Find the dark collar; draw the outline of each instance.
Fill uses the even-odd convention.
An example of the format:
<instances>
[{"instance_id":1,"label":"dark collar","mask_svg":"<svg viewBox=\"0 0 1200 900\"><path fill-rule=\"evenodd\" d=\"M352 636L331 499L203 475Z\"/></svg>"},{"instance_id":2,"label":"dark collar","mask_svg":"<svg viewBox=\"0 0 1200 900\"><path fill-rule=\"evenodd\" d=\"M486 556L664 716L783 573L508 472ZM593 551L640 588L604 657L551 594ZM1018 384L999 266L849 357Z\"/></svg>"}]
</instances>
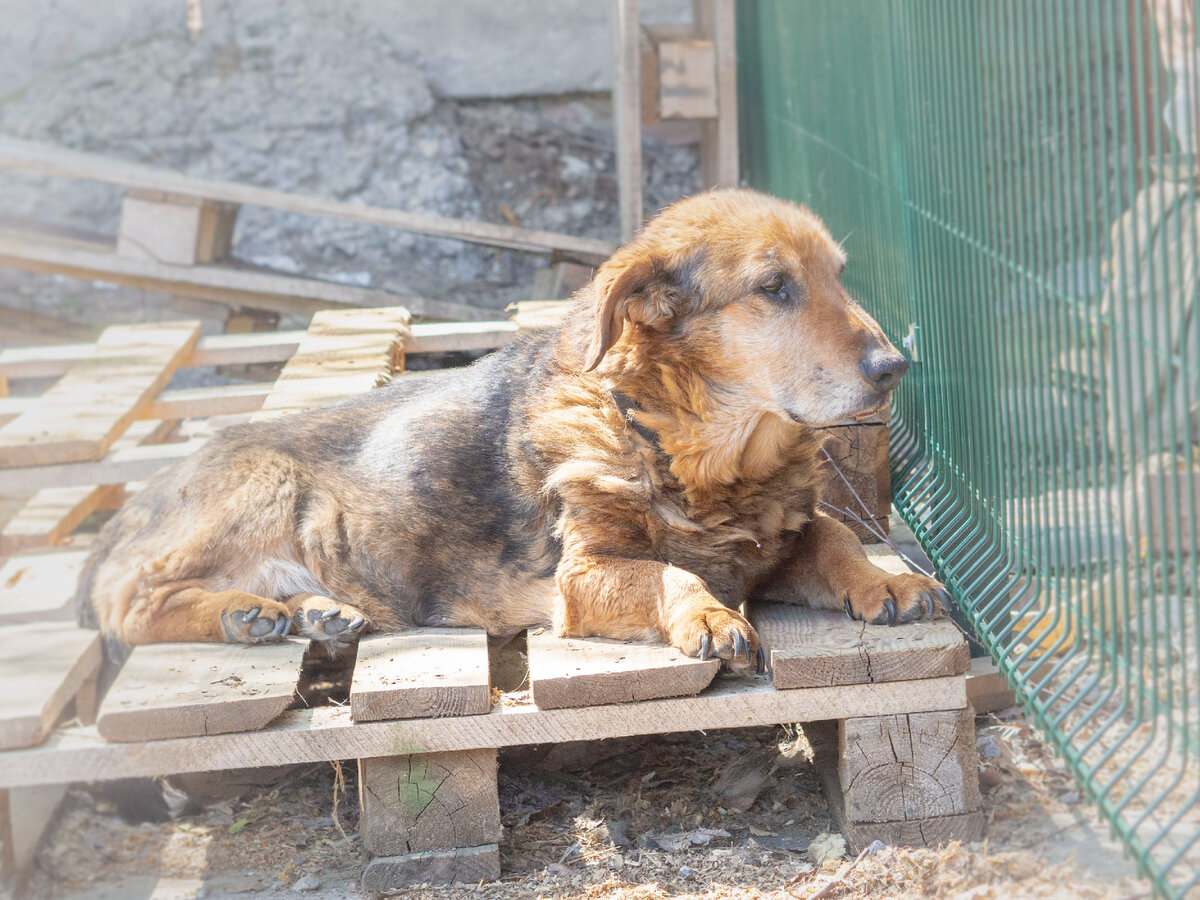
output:
<instances>
[{"instance_id":1,"label":"dark collar","mask_svg":"<svg viewBox=\"0 0 1200 900\"><path fill-rule=\"evenodd\" d=\"M644 439L658 452L663 453L658 434L636 420L634 413L641 411L641 407L629 396L617 390L612 390L612 396L624 420Z\"/></svg>"}]
</instances>

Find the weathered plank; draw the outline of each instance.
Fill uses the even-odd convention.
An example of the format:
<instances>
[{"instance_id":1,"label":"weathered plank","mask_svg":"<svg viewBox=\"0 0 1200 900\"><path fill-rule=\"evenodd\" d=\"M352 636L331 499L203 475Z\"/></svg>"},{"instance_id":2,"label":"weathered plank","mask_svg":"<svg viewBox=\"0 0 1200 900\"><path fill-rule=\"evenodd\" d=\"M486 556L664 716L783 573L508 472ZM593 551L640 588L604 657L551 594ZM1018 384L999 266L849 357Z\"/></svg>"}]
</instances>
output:
<instances>
[{"instance_id":1,"label":"weathered plank","mask_svg":"<svg viewBox=\"0 0 1200 900\"><path fill-rule=\"evenodd\" d=\"M74 620L73 601L76 583L86 557L86 551L71 550L58 552L46 552L9 558L0 568L0 627L38 622L57 622Z\"/></svg>"},{"instance_id":2,"label":"weathered plank","mask_svg":"<svg viewBox=\"0 0 1200 900\"><path fill-rule=\"evenodd\" d=\"M480 715L490 710L490 689L487 635L482 629L449 628L424 628L406 632L371 636L360 640L350 693L351 716L356 721L376 721L390 719Z\"/></svg>"},{"instance_id":3,"label":"weathered plank","mask_svg":"<svg viewBox=\"0 0 1200 900\"><path fill-rule=\"evenodd\" d=\"M485 222L476 222L294 195L275 190L189 177L169 170L131 163L45 144L5 137L0 139L0 168L40 175L101 181L135 189L146 189L237 204L262 206L303 214L345 219L420 233L532 252L557 251L587 260L603 260L616 248L606 242Z\"/></svg>"},{"instance_id":4,"label":"weathered plank","mask_svg":"<svg viewBox=\"0 0 1200 900\"><path fill-rule=\"evenodd\" d=\"M186 322L108 327L98 340L92 356L74 365L41 399L40 403L0 429L0 465L11 467L98 460L159 392L199 338L199 322Z\"/></svg>"},{"instance_id":5,"label":"weathered plank","mask_svg":"<svg viewBox=\"0 0 1200 900\"><path fill-rule=\"evenodd\" d=\"M644 219L643 210L641 108L641 38L637 0L609 0L613 69L612 105L617 153L618 217L622 241L629 241L641 231Z\"/></svg>"},{"instance_id":6,"label":"weathered plank","mask_svg":"<svg viewBox=\"0 0 1200 900\"><path fill-rule=\"evenodd\" d=\"M738 114L736 35L736 18L733 0L693 0L694 19L700 35L713 41L716 55L716 74L718 113L716 118L702 123L701 154L702 175L705 187L720 186L737 186L739 178Z\"/></svg>"},{"instance_id":7,"label":"weathered plank","mask_svg":"<svg viewBox=\"0 0 1200 900\"><path fill-rule=\"evenodd\" d=\"M966 680L968 703L977 714L987 713L1014 706L1017 702L1014 690L989 657L971 658L969 673Z\"/></svg>"},{"instance_id":8,"label":"weathered plank","mask_svg":"<svg viewBox=\"0 0 1200 900\"><path fill-rule=\"evenodd\" d=\"M386 383L397 368L401 368L405 341L410 338L408 310L401 308L330 310L316 314L298 348L283 370L254 420L266 419L336 402Z\"/></svg>"},{"instance_id":9,"label":"weathered plank","mask_svg":"<svg viewBox=\"0 0 1200 900\"><path fill-rule=\"evenodd\" d=\"M892 627L850 620L844 613L776 603L757 603L751 609L751 621L769 655L773 683L777 689L787 689L941 677L966 673L970 666L969 649L960 630L947 618Z\"/></svg>"},{"instance_id":10,"label":"weathered plank","mask_svg":"<svg viewBox=\"0 0 1200 900\"><path fill-rule=\"evenodd\" d=\"M374 856L396 856L425 851L447 850L493 843L501 837L497 785L497 754L495 749L476 750L364 759L359 759L359 791L362 826L360 830L365 851Z\"/></svg>"},{"instance_id":11,"label":"weathered plank","mask_svg":"<svg viewBox=\"0 0 1200 900\"><path fill-rule=\"evenodd\" d=\"M67 791L68 784L0 790L0 895L7 897L19 897L24 895L24 889L34 864L38 847Z\"/></svg>"},{"instance_id":12,"label":"weathered plank","mask_svg":"<svg viewBox=\"0 0 1200 900\"><path fill-rule=\"evenodd\" d=\"M69 623L34 623L7 627L0 636L0 721L0 750L33 746L43 739L84 681L95 673L101 662L99 633L80 629Z\"/></svg>"},{"instance_id":13,"label":"weathered plank","mask_svg":"<svg viewBox=\"0 0 1200 900\"><path fill-rule=\"evenodd\" d=\"M716 51L713 41L694 39L661 40L657 47L659 94L658 102L659 114L662 119L698 119L717 118L719 110L716 71Z\"/></svg>"},{"instance_id":14,"label":"weathered plank","mask_svg":"<svg viewBox=\"0 0 1200 900\"><path fill-rule=\"evenodd\" d=\"M141 191L128 193L123 199L116 253L128 257L178 265L214 262L227 256L231 247L232 235L238 209L237 205L184 196L170 196L159 193Z\"/></svg>"},{"instance_id":15,"label":"weathered plank","mask_svg":"<svg viewBox=\"0 0 1200 900\"><path fill-rule=\"evenodd\" d=\"M74 529L96 510L105 507L110 507L122 492L121 485L86 485L77 487L49 488L39 491L4 527L0 535L0 554L8 555L36 548L62 544Z\"/></svg>"},{"instance_id":16,"label":"weathered plank","mask_svg":"<svg viewBox=\"0 0 1200 900\"><path fill-rule=\"evenodd\" d=\"M227 734L116 745L106 743L95 729L75 727L56 730L39 749L6 752L0 772L0 786L72 781L84 770L95 780L285 764L572 741L584 733L594 740L622 736L815 721L845 717L883 715L902 709L921 711L963 707L966 701L963 677L779 691L767 685L731 680L694 697L653 700L635 704L542 710L530 703L506 703L481 716L354 723L346 706L287 711L267 727L253 734Z\"/></svg>"},{"instance_id":17,"label":"weathered plank","mask_svg":"<svg viewBox=\"0 0 1200 900\"><path fill-rule=\"evenodd\" d=\"M170 465L194 453L205 443L205 439L191 439L183 442L150 446L137 446L111 450L102 460L94 462L64 463L15 469L0 469L0 494L10 494L59 486L118 484L144 480L165 466Z\"/></svg>"},{"instance_id":18,"label":"weathered plank","mask_svg":"<svg viewBox=\"0 0 1200 900\"><path fill-rule=\"evenodd\" d=\"M378 857L367 860L362 873L362 889L367 892L390 893L410 886L457 883L476 884L482 881L492 881L500 878L500 861L498 843L445 851L422 852L394 857Z\"/></svg>"},{"instance_id":19,"label":"weathered plank","mask_svg":"<svg viewBox=\"0 0 1200 900\"><path fill-rule=\"evenodd\" d=\"M251 646L219 643L154 644L135 647L104 699L97 718L97 732L111 742L132 742L253 731L266 726L290 705L308 641L286 640L277 644Z\"/></svg>"},{"instance_id":20,"label":"weathered plank","mask_svg":"<svg viewBox=\"0 0 1200 900\"><path fill-rule=\"evenodd\" d=\"M720 665L719 659L701 660L687 656L674 647L592 638L559 638L543 628L528 634L529 677L534 701L541 709L592 706L697 694L711 683Z\"/></svg>"}]
</instances>

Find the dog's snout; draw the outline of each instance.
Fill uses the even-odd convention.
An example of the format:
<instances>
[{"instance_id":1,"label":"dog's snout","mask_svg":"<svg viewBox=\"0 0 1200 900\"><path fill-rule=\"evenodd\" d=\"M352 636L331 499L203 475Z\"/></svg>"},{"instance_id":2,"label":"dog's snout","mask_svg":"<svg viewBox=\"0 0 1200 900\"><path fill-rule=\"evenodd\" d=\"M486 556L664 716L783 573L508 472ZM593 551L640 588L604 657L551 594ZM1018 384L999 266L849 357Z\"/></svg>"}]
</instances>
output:
<instances>
[{"instance_id":1,"label":"dog's snout","mask_svg":"<svg viewBox=\"0 0 1200 900\"><path fill-rule=\"evenodd\" d=\"M889 391L895 388L908 369L908 363L906 359L892 348L888 350L872 353L863 360L861 367L866 380L881 391Z\"/></svg>"}]
</instances>

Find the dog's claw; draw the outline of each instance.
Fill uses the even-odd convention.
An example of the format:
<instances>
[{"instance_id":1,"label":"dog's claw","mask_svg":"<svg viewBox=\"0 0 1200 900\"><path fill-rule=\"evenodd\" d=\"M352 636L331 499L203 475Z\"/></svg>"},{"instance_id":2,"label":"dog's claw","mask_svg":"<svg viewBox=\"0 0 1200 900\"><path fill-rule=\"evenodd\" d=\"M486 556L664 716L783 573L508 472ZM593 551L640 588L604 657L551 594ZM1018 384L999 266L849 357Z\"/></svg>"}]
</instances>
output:
<instances>
[{"instance_id":1,"label":"dog's claw","mask_svg":"<svg viewBox=\"0 0 1200 900\"><path fill-rule=\"evenodd\" d=\"M943 613L951 609L953 603L952 596L947 587L942 587L937 592L941 601Z\"/></svg>"},{"instance_id":2,"label":"dog's claw","mask_svg":"<svg viewBox=\"0 0 1200 900\"><path fill-rule=\"evenodd\" d=\"M729 631L733 646L733 651L732 658L735 659L742 654L742 649L746 643L737 629L731 627ZM748 646L746 652L749 653Z\"/></svg>"},{"instance_id":3,"label":"dog's claw","mask_svg":"<svg viewBox=\"0 0 1200 900\"><path fill-rule=\"evenodd\" d=\"M852 609L849 596L848 595L843 598L843 605L847 616L853 621L855 618Z\"/></svg>"},{"instance_id":4,"label":"dog's claw","mask_svg":"<svg viewBox=\"0 0 1200 900\"><path fill-rule=\"evenodd\" d=\"M935 603L933 595L927 592L924 596L925 596L928 616L931 620L935 615Z\"/></svg>"},{"instance_id":5,"label":"dog's claw","mask_svg":"<svg viewBox=\"0 0 1200 900\"><path fill-rule=\"evenodd\" d=\"M323 621L328 621L341 613L340 607L335 606L323 613L319 618Z\"/></svg>"},{"instance_id":6,"label":"dog's claw","mask_svg":"<svg viewBox=\"0 0 1200 900\"><path fill-rule=\"evenodd\" d=\"M253 621L261 614L261 607L252 607L250 610L243 614L243 622L248 623Z\"/></svg>"},{"instance_id":7,"label":"dog's claw","mask_svg":"<svg viewBox=\"0 0 1200 900\"><path fill-rule=\"evenodd\" d=\"M759 676L765 674L766 670L766 664L764 650L760 647L757 651L757 659L756 672Z\"/></svg>"},{"instance_id":8,"label":"dog's claw","mask_svg":"<svg viewBox=\"0 0 1200 900\"><path fill-rule=\"evenodd\" d=\"M748 667L752 662L752 650L749 641L744 641L745 661ZM761 654L761 647L758 652Z\"/></svg>"},{"instance_id":9,"label":"dog's claw","mask_svg":"<svg viewBox=\"0 0 1200 900\"><path fill-rule=\"evenodd\" d=\"M281 638L286 635L290 628L291 622L289 618L281 616L277 620L276 625L272 633L272 637L277 638Z\"/></svg>"},{"instance_id":10,"label":"dog's claw","mask_svg":"<svg viewBox=\"0 0 1200 900\"><path fill-rule=\"evenodd\" d=\"M708 659L710 654L710 638L708 634L704 634L702 638L700 648L699 659L703 661Z\"/></svg>"},{"instance_id":11,"label":"dog's claw","mask_svg":"<svg viewBox=\"0 0 1200 900\"><path fill-rule=\"evenodd\" d=\"M883 605L887 613L887 623L889 627L894 626L896 617L896 610L894 602L890 597L889 599L884 600Z\"/></svg>"},{"instance_id":12,"label":"dog's claw","mask_svg":"<svg viewBox=\"0 0 1200 900\"><path fill-rule=\"evenodd\" d=\"M365 619L361 616L355 616L353 620L348 624L347 630L352 631L359 631L365 624Z\"/></svg>"}]
</instances>

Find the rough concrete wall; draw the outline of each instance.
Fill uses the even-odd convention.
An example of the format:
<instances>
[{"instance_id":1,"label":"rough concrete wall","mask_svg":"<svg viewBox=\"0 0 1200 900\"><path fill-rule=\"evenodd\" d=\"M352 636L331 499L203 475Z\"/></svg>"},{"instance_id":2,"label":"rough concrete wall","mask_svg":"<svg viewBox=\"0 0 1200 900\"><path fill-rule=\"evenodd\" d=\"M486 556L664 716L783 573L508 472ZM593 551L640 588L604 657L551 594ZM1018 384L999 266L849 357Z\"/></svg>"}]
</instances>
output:
<instances>
[{"instance_id":1,"label":"rough concrete wall","mask_svg":"<svg viewBox=\"0 0 1200 900\"><path fill-rule=\"evenodd\" d=\"M421 68L436 95L452 98L495 98L609 90L611 75L606 0L342 0L340 14L386 36L398 57ZM70 65L90 55L110 53L140 41L184 30L186 0L0 0L0 100L55 68ZM202 0L206 42L243 44L263 18L288 19L300 4L281 0ZM689 21L691 0L642 0L642 19L651 23Z\"/></svg>"}]
</instances>

